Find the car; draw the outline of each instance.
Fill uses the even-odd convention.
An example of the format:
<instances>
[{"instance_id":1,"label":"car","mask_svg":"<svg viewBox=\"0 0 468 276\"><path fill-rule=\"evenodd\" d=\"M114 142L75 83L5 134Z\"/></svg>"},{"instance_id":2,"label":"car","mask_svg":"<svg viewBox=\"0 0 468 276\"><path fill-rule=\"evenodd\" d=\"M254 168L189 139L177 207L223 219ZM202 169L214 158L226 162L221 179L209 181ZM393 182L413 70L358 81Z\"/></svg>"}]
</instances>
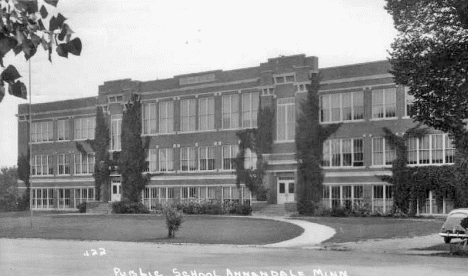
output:
<instances>
[{"instance_id":1,"label":"car","mask_svg":"<svg viewBox=\"0 0 468 276\"><path fill-rule=\"evenodd\" d=\"M460 224L461 220L468 217L468 208L461 208L459 209L455 209L450 212L447 217L441 229L439 235L443 237L445 243L449 243L453 238L468 239L467 229L463 228Z\"/></svg>"}]
</instances>

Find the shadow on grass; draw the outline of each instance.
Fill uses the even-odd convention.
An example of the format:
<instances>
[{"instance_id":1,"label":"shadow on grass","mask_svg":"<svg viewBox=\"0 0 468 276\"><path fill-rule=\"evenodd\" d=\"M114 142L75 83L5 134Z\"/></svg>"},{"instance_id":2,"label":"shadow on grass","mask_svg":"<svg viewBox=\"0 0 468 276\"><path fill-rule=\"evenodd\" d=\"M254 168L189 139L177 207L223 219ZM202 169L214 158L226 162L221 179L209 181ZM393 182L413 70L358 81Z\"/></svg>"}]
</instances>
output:
<instances>
[{"instance_id":1,"label":"shadow on grass","mask_svg":"<svg viewBox=\"0 0 468 276\"><path fill-rule=\"evenodd\" d=\"M467 245L465 249L463 249L463 241L456 241L458 242L453 242L449 244L443 243L438 244L433 246L422 248L416 248L413 250L424 251L439 251L428 255L432 256L449 257L457 257L468 258L468 247Z\"/></svg>"}]
</instances>

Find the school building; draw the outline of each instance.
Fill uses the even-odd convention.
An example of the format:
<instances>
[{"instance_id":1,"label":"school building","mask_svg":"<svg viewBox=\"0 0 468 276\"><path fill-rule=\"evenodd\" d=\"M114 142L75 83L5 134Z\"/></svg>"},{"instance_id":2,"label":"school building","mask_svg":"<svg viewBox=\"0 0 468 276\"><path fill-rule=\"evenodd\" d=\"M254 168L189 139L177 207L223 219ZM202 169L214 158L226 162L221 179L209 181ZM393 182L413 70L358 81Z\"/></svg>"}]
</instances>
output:
<instances>
[{"instance_id":1,"label":"school building","mask_svg":"<svg viewBox=\"0 0 468 276\"><path fill-rule=\"evenodd\" d=\"M268 191L268 204L289 204L295 202L296 194L297 162L295 158L295 129L301 103L306 97L310 74L319 72L321 76L320 101L320 119L323 124L342 123L339 129L324 144L324 157L322 163L325 178L322 203L327 207L342 206L349 208L366 205L372 212L390 212L393 202L392 186L377 176L388 174L395 152L384 139L382 128L387 127L400 135L415 124L407 114L408 107L413 101L404 88L395 84L387 61L380 61L325 68L318 68L318 58L313 56L296 55L273 58L253 67L226 71L220 70L175 76L169 79L142 81L127 79L104 82L99 88L98 96L37 104L31 106L32 122L29 134L29 104L21 104L18 108L18 155L26 154L31 142L32 208L36 210L75 209L79 203L94 200L95 193L93 173L95 160L92 151L85 155L78 151L75 144L95 137L96 107L102 108L107 115L110 134L110 152L121 151L121 128L123 111L132 94L138 94L143 104L142 119L142 136L150 137L147 162L151 179L142 194L142 202L149 207L168 201L189 200L214 200L250 203L255 199L246 187L237 188L233 159L237 156L239 140L236 135L237 130L257 127L257 114L259 103L275 107L273 153L263 156L268 165L264 184ZM449 136L436 130L422 138L408 140L409 166L441 165L454 163L454 149ZM435 195L429 191L426 202L418 203L418 213L433 214L446 213L453 208L453 202L445 199L442 207L435 204ZM109 194L103 195L104 200L117 201L121 199L121 178L113 167ZM247 151L245 166L252 167L256 164L256 155Z\"/></svg>"}]
</instances>

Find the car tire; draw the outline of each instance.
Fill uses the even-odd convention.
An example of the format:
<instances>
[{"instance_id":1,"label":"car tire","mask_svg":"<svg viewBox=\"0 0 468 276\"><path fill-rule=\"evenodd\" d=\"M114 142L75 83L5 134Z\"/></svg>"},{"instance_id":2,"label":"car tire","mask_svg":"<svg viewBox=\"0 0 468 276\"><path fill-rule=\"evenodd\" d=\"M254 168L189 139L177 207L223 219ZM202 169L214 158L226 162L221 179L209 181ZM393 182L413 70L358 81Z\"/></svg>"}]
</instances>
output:
<instances>
[{"instance_id":1,"label":"car tire","mask_svg":"<svg viewBox=\"0 0 468 276\"><path fill-rule=\"evenodd\" d=\"M451 239L450 237L444 237L444 241L446 244L450 243Z\"/></svg>"}]
</instances>

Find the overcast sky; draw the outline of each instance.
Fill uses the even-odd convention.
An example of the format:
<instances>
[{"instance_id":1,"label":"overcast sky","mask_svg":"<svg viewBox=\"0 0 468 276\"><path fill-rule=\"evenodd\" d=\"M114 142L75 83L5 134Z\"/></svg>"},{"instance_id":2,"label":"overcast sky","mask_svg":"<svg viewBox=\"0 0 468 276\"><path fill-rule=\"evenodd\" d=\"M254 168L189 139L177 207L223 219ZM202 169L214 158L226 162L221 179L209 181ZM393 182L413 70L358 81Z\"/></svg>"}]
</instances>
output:
<instances>
[{"instance_id":1,"label":"overcast sky","mask_svg":"<svg viewBox=\"0 0 468 276\"><path fill-rule=\"evenodd\" d=\"M390 17L384 9L385 0L334 0L274 1L207 1L101 0L97 1L81 0L60 0L57 9L68 18L67 22L83 43L83 50L80 57L71 56L67 59L53 55L53 63L48 62L46 53L41 49L32 60L32 103L37 103L91 96L97 96L98 86L106 81L125 78L142 81L169 78L175 75L220 69L225 70L256 66L270 58L286 55L302 54L318 56L320 68L386 59L388 50L396 34ZM17 165L17 105L29 101L16 98L7 94L0 104L0 167ZM12 56L5 61L5 65L12 63L19 69L23 82L28 83L27 63L22 55Z\"/></svg>"}]
</instances>

